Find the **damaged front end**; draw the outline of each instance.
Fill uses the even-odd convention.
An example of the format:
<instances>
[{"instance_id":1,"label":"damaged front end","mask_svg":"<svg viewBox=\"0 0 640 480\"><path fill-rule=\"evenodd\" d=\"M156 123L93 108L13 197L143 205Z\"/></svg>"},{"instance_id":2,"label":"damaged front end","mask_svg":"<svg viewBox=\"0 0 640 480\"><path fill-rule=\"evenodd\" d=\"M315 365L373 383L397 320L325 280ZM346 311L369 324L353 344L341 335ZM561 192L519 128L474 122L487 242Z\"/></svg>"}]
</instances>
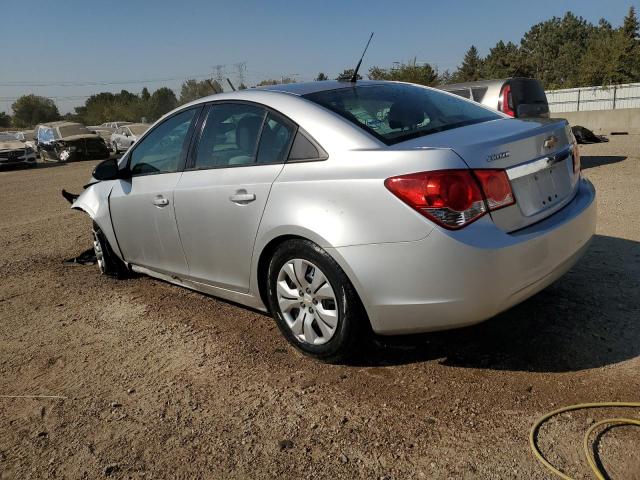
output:
<instances>
[{"instance_id":1,"label":"damaged front end","mask_svg":"<svg viewBox=\"0 0 640 480\"><path fill-rule=\"evenodd\" d=\"M68 138L57 140L52 143L53 151L56 158L61 161L72 161L83 160L102 159L109 158L110 152L106 144L102 138L97 135L91 135L89 136L80 136L80 138Z\"/></svg>"},{"instance_id":2,"label":"damaged front end","mask_svg":"<svg viewBox=\"0 0 640 480\"><path fill-rule=\"evenodd\" d=\"M94 256L103 273L120 277L125 273L126 268L122 253L119 247L112 224L109 209L109 199L113 186L113 182L108 180L116 180L118 176L118 166L115 159L109 159L102 162L94 169L90 183L85 186L85 190L79 194L74 194L63 189L61 195L71 204L71 208L85 212L93 221L92 235ZM77 257L66 261L66 264L86 264L92 261L88 252L84 252ZM109 260L111 265L107 262L103 260Z\"/></svg>"}]
</instances>

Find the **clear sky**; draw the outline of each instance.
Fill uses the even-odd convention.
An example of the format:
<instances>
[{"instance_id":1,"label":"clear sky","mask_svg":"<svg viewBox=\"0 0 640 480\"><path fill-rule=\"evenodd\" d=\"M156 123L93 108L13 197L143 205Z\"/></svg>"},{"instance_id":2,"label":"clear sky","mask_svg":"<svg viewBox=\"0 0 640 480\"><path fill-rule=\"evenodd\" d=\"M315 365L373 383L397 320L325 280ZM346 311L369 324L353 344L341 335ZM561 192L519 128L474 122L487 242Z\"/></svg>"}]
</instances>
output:
<instances>
[{"instance_id":1,"label":"clear sky","mask_svg":"<svg viewBox=\"0 0 640 480\"><path fill-rule=\"evenodd\" d=\"M345 68L353 68L371 31L376 33L362 67L363 73L372 65L387 66L416 57L419 62L428 62L442 70L454 70L470 45L475 44L483 55L499 40L518 42L531 25L570 10L594 23L604 16L614 25L620 24L630 5L638 6L640 0L537 0L413 1L369 1L328 0L312 2L258 1L154 0L95 1L87 0L0 0L0 111L9 111L14 98L28 92L53 97L63 114L85 101L86 96L102 91L118 91L124 88L137 94L145 84L151 91L163 85L177 90L183 78L211 75L214 65L225 65L223 73L237 83L237 63L246 62L246 84L251 85L263 79L290 75L299 80L311 80L320 70L333 77ZM116 85L76 85L91 82L121 82ZM68 86L52 86L56 82L76 83Z\"/></svg>"}]
</instances>

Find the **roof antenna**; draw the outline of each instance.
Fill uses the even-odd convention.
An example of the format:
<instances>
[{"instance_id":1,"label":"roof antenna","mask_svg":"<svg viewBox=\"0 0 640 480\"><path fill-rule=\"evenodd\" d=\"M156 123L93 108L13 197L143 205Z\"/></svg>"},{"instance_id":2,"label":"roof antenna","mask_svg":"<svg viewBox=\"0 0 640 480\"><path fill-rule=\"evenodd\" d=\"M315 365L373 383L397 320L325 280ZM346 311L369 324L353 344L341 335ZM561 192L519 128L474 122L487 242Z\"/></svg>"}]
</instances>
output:
<instances>
[{"instance_id":1,"label":"roof antenna","mask_svg":"<svg viewBox=\"0 0 640 480\"><path fill-rule=\"evenodd\" d=\"M236 91L236 89L228 77L227 79L226 79L229 85L232 89L234 91Z\"/></svg>"},{"instance_id":2,"label":"roof antenna","mask_svg":"<svg viewBox=\"0 0 640 480\"><path fill-rule=\"evenodd\" d=\"M372 38L374 34L374 32L372 32L363 52L363 53L358 63L350 80L351 83L355 83L357 82L358 72L365 54L367 50Z\"/></svg>"}]
</instances>

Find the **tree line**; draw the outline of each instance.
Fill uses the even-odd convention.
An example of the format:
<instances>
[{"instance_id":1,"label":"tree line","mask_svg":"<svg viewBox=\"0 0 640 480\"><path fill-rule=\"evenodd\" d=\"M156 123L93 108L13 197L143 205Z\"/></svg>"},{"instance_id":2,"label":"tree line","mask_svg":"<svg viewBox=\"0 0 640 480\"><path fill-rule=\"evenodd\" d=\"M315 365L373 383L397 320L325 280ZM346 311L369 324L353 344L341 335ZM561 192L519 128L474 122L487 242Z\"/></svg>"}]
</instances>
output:
<instances>
[{"instance_id":1,"label":"tree line","mask_svg":"<svg viewBox=\"0 0 640 480\"><path fill-rule=\"evenodd\" d=\"M373 80L397 80L431 86L454 83L519 76L537 78L546 90L552 89L640 82L640 51L639 24L634 7L631 6L620 27L615 28L603 17L596 26L569 11L562 17L555 17L532 26L518 43L498 41L484 58L472 44L455 71L441 71L428 63L419 63L414 59L389 67L371 66L367 76ZM21 96L12 106L13 116L0 111L0 127L26 128L36 124L62 118L92 125L114 120L151 122L178 106L202 97L222 92L224 88L214 79L200 80L190 79L182 84L179 96L165 86L150 93L146 86L139 95L123 90L119 93L102 92L89 97L83 106L76 107L74 112L61 117L55 103L50 99L33 95ZM294 78L282 77L278 79L266 79L258 82L256 86L295 82ZM353 75L353 69L346 69L337 76L336 80L349 80ZM329 80L328 76L322 72L316 77L316 81ZM243 83L238 88L247 88Z\"/></svg>"}]
</instances>

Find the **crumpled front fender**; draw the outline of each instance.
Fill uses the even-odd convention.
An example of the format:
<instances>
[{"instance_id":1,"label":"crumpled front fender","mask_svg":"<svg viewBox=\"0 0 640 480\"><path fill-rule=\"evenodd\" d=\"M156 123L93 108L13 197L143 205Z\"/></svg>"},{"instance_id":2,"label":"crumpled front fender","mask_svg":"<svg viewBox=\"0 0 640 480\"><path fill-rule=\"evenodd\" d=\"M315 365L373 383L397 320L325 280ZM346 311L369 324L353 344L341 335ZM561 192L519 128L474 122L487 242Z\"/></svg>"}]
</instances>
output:
<instances>
[{"instance_id":1,"label":"crumpled front fender","mask_svg":"<svg viewBox=\"0 0 640 480\"><path fill-rule=\"evenodd\" d=\"M109 199L113 186L113 182L109 181L102 181L91 185L84 190L76 200L72 204L70 208L83 211L88 214L95 223L99 226L109 243L113 251L120 259L125 261L119 247L112 224L109 207Z\"/></svg>"}]
</instances>

